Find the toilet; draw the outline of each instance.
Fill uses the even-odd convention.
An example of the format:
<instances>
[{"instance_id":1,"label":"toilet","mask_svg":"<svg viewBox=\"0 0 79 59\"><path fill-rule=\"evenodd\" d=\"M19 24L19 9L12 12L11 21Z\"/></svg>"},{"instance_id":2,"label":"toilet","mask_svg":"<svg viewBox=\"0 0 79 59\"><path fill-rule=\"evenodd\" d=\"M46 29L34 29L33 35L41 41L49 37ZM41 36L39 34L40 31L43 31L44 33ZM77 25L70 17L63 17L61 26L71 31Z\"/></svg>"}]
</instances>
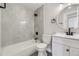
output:
<instances>
[{"instance_id":1,"label":"toilet","mask_svg":"<svg viewBox=\"0 0 79 59\"><path fill-rule=\"evenodd\" d=\"M42 39L43 43L39 43L36 47L37 47L38 55L39 56L47 56L47 55L46 51L50 51L47 49L51 49L47 46L51 46L49 45L51 41L51 35L45 34L44 33Z\"/></svg>"},{"instance_id":2,"label":"toilet","mask_svg":"<svg viewBox=\"0 0 79 59\"><path fill-rule=\"evenodd\" d=\"M43 43L39 43L37 46L38 54L38 56L47 56L46 50L47 44Z\"/></svg>"}]
</instances>

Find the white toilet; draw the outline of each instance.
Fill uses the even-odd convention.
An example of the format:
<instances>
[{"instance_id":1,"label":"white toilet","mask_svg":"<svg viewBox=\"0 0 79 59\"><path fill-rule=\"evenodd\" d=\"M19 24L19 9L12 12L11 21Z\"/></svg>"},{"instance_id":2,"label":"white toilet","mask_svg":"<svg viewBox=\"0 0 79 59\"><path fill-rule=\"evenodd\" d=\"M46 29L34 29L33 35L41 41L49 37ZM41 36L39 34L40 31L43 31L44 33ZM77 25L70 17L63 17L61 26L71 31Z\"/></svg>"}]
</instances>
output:
<instances>
[{"instance_id":1,"label":"white toilet","mask_svg":"<svg viewBox=\"0 0 79 59\"><path fill-rule=\"evenodd\" d=\"M43 43L39 43L37 46L38 56L47 56L47 55L46 51L48 46L50 43L51 39L51 35L45 34L44 34L42 39Z\"/></svg>"},{"instance_id":2,"label":"white toilet","mask_svg":"<svg viewBox=\"0 0 79 59\"><path fill-rule=\"evenodd\" d=\"M44 43L40 43L37 45L38 55L39 56L47 56L46 50L47 46L48 45Z\"/></svg>"}]
</instances>

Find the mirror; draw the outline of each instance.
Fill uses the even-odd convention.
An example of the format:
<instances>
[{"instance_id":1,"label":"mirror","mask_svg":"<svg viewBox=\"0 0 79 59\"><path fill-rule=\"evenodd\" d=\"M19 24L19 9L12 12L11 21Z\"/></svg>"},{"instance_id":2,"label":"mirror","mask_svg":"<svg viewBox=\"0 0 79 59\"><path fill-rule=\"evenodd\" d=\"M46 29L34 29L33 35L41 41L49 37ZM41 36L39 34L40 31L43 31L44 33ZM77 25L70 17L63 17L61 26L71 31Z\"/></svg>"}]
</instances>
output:
<instances>
[{"instance_id":1,"label":"mirror","mask_svg":"<svg viewBox=\"0 0 79 59\"><path fill-rule=\"evenodd\" d=\"M57 17L57 23L61 28L66 29L70 28L75 29L79 28L79 4L74 4L70 5L66 7L61 11Z\"/></svg>"}]
</instances>

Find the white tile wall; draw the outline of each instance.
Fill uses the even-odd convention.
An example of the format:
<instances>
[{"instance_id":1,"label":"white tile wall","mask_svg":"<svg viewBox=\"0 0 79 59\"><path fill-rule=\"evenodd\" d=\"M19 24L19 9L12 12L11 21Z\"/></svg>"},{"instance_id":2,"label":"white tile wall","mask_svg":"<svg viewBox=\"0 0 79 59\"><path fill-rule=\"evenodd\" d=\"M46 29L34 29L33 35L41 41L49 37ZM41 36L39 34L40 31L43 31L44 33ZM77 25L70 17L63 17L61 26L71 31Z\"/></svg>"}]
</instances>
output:
<instances>
[{"instance_id":1,"label":"white tile wall","mask_svg":"<svg viewBox=\"0 0 79 59\"><path fill-rule=\"evenodd\" d=\"M22 6L17 4L13 4L15 3L11 4L7 3L7 5L6 9L4 9L0 12L2 12L1 18L2 17L1 25L2 33L1 32L2 36L2 40L1 44L2 42L2 47L17 43L24 41L26 41L33 38L32 36L34 35L32 35L34 32L34 14L33 16L34 12L33 11Z\"/></svg>"}]
</instances>

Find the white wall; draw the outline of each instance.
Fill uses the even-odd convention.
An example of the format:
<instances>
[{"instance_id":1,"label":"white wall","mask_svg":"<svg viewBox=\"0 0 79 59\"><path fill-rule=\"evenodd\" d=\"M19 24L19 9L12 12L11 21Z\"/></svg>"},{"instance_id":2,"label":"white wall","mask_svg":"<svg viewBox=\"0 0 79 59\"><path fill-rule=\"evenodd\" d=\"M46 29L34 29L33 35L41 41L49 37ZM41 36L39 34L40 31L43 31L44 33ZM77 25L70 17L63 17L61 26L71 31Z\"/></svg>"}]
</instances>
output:
<instances>
[{"instance_id":1,"label":"white wall","mask_svg":"<svg viewBox=\"0 0 79 59\"><path fill-rule=\"evenodd\" d=\"M65 30L61 29L56 23L51 23L51 19L55 18L60 12L61 11L61 8L59 7L59 4L56 3L47 3L47 4L45 4L45 5L36 10L35 10L38 11L38 14L43 14L44 15L38 16L38 19L35 20L37 21L37 24L39 24L40 28L42 29L42 27L44 27L43 30L44 31L43 34L48 34L51 35L57 32L64 32ZM66 5L65 3L63 7L65 7ZM38 22L42 20L42 22ZM37 25L37 28L38 28L38 25ZM41 13L41 12L43 12ZM43 9L42 8L43 8ZM42 9L42 10L41 10ZM42 19L41 18L42 18ZM40 29L39 30L40 30ZM41 32L42 32L42 31Z\"/></svg>"},{"instance_id":2,"label":"white wall","mask_svg":"<svg viewBox=\"0 0 79 59\"><path fill-rule=\"evenodd\" d=\"M33 11L23 6L20 6L22 5L15 3L17 4L12 3L14 4L10 3L12 4L7 3L6 9L3 9L2 12L2 16L1 14L2 18L1 24L2 22L1 26L2 32L2 40L1 44L2 42L2 47L17 43L21 42L26 41L33 38L34 28L34 14L33 16L34 12Z\"/></svg>"},{"instance_id":3,"label":"white wall","mask_svg":"<svg viewBox=\"0 0 79 59\"><path fill-rule=\"evenodd\" d=\"M67 30L64 30L61 28L55 23L51 23L51 19L56 17L60 12L62 9L61 10L60 5L55 3L56 4L51 3L49 4L45 4L44 7L44 34L52 34L58 32L65 32ZM63 8L67 6L67 4L65 4L64 3ZM79 32L79 29L77 29L76 32Z\"/></svg>"},{"instance_id":4,"label":"white wall","mask_svg":"<svg viewBox=\"0 0 79 59\"><path fill-rule=\"evenodd\" d=\"M60 12L59 7L58 9L59 4L55 4L51 3L49 4L45 4L44 7L44 16L45 14L44 21L44 34L53 34L54 33L63 31L63 30L59 28L59 26L55 23L51 23L51 19L55 18L58 13Z\"/></svg>"},{"instance_id":5,"label":"white wall","mask_svg":"<svg viewBox=\"0 0 79 59\"><path fill-rule=\"evenodd\" d=\"M39 32L39 33L38 37L41 41L43 34L47 34L52 35L52 34L57 32L62 31L57 25L56 23L51 23L51 19L55 17L59 12L61 10L56 9L58 8L58 4L55 4L51 3L53 4L49 3L51 4L46 4L37 9L37 10L34 12L38 14L38 16L34 18L34 23L35 21L34 25L35 23L34 27L35 33L36 31Z\"/></svg>"}]
</instances>

